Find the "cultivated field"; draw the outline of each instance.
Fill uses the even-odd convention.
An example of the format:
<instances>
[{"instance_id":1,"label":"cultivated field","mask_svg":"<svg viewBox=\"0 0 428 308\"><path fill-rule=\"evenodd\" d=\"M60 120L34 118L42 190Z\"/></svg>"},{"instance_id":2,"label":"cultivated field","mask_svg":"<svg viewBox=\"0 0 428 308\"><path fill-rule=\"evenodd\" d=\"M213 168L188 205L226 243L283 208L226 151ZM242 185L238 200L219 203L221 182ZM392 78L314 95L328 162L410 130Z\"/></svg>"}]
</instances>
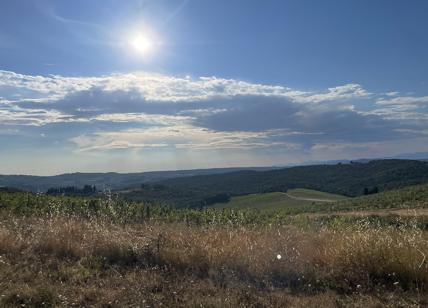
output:
<instances>
[{"instance_id":1,"label":"cultivated field","mask_svg":"<svg viewBox=\"0 0 428 308\"><path fill-rule=\"evenodd\" d=\"M267 210L271 210L292 209L300 207L315 205L321 206L326 203L330 203L347 199L346 197L338 195L307 189L291 189L286 192L277 192L258 194L253 194L236 197L232 197L230 201L226 203L218 203L213 206L215 208L225 208L244 209L249 208Z\"/></svg>"},{"instance_id":2,"label":"cultivated field","mask_svg":"<svg viewBox=\"0 0 428 308\"><path fill-rule=\"evenodd\" d=\"M317 202L331 202L348 199L347 197L335 194L328 193L309 189L299 188L295 188L297 189L291 189L287 190L286 194L291 197L293 198Z\"/></svg>"}]
</instances>

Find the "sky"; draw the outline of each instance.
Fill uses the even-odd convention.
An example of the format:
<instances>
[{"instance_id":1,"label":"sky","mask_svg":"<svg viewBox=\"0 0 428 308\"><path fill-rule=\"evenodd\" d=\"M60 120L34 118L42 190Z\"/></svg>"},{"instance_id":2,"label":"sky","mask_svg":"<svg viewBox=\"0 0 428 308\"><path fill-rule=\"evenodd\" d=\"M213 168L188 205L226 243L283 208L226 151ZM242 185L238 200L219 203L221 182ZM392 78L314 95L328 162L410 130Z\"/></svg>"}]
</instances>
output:
<instances>
[{"instance_id":1,"label":"sky","mask_svg":"<svg viewBox=\"0 0 428 308\"><path fill-rule=\"evenodd\" d=\"M331 160L387 157L428 151L428 1L422 0L275 0L125 0L15 0L0 2L0 173L46 175L74 172L130 172L240 166L272 166Z\"/></svg>"}]
</instances>

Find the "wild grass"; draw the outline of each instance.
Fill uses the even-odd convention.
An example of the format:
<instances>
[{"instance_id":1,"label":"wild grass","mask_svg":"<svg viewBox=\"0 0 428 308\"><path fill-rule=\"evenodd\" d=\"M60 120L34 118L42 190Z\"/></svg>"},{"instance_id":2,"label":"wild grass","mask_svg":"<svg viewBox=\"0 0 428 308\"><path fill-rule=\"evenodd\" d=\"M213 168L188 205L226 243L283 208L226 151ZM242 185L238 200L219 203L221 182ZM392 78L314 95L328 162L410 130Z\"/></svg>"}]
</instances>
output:
<instances>
[{"instance_id":1,"label":"wild grass","mask_svg":"<svg viewBox=\"0 0 428 308\"><path fill-rule=\"evenodd\" d=\"M167 206L125 202L110 196L100 199L53 197L23 193L0 193L0 307L46 307L51 306L84 307L159 307L317 307L428 306L428 234L426 217L373 216L365 217L312 215L312 207L308 213L291 215L287 212L270 212L243 210L187 209L173 209ZM395 195L408 205L418 207L426 198L427 188L422 186L376 197L386 205L389 197ZM376 203L374 197L361 199L359 205L363 207Z\"/></svg>"},{"instance_id":2,"label":"wild grass","mask_svg":"<svg viewBox=\"0 0 428 308\"><path fill-rule=\"evenodd\" d=\"M428 304L428 233L412 223L396 227L375 226L371 223L362 221L304 230L295 226L250 226L190 225L183 223L150 222L126 224L95 219L72 218L60 216L46 217L25 217L7 216L0 219L0 306L97 306L112 307L134 306L155 307L163 305L169 307L256 307L321 306L325 307L390 305L401 306L423 306Z\"/></svg>"}]
</instances>

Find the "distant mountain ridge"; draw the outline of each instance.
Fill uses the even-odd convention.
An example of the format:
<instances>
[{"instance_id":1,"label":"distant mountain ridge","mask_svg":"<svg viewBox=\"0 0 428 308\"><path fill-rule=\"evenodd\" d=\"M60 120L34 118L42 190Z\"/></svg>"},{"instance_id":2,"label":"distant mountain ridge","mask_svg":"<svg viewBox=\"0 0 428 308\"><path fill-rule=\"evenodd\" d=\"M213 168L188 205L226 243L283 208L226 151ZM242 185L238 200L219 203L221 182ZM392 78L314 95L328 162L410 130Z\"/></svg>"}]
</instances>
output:
<instances>
[{"instance_id":1,"label":"distant mountain ridge","mask_svg":"<svg viewBox=\"0 0 428 308\"><path fill-rule=\"evenodd\" d=\"M275 169L279 167L233 167L229 168L221 168L199 169L188 170L166 171L155 171L135 173L118 173L114 172L100 173L80 173L80 172L50 176L14 175L0 175L0 187L10 187L35 192L44 192L50 188L55 187L65 187L69 186L82 187L85 185L93 185L102 190L106 188L111 189L120 189L138 186L145 183L149 183L171 178L192 176L214 174L220 174L245 170L253 170L262 171Z\"/></svg>"}]
</instances>

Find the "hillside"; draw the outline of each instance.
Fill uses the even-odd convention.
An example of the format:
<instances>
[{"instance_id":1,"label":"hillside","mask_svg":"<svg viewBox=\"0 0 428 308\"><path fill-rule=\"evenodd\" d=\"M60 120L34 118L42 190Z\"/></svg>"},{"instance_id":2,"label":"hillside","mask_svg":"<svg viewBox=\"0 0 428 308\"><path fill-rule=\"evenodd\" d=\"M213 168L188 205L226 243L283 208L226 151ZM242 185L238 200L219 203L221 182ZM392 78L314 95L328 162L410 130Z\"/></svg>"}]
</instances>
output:
<instances>
[{"instance_id":1,"label":"hillside","mask_svg":"<svg viewBox=\"0 0 428 308\"><path fill-rule=\"evenodd\" d=\"M213 208L240 209L274 210L278 212L291 214L306 213L328 213L332 214L340 212L346 212L353 211L358 212L371 211L372 214L381 213L387 213L383 210L413 210L418 209L424 212L428 209L428 184L421 184L390 190L375 194L351 198L307 189L293 189L289 190L285 193L279 192L266 193L232 197L230 201L226 203L218 203L212 206Z\"/></svg>"},{"instance_id":2,"label":"hillside","mask_svg":"<svg viewBox=\"0 0 428 308\"><path fill-rule=\"evenodd\" d=\"M211 190L229 193L232 195L236 195L268 191L285 191L292 188L308 188L348 196L358 196L363 194L364 188L372 188L377 187L380 191L428 182L428 162L409 160L378 160L365 163L304 166L262 172L248 171L243 171L219 175L197 176L166 180L158 183L178 189Z\"/></svg>"},{"instance_id":3,"label":"hillside","mask_svg":"<svg viewBox=\"0 0 428 308\"><path fill-rule=\"evenodd\" d=\"M428 208L428 184L421 184L382 192L376 194L343 200L330 205L330 210L353 210L376 209L397 209L395 208L404 209Z\"/></svg>"},{"instance_id":4,"label":"hillside","mask_svg":"<svg viewBox=\"0 0 428 308\"><path fill-rule=\"evenodd\" d=\"M253 208L251 209L268 210L280 210L303 207L313 205L323 206L329 203L345 199L346 197L312 190L304 189L292 189L285 193L281 192L277 192L257 194L253 194L242 196L232 197L230 201L226 203L218 203L212 206L213 208L244 209Z\"/></svg>"},{"instance_id":5,"label":"hillside","mask_svg":"<svg viewBox=\"0 0 428 308\"><path fill-rule=\"evenodd\" d=\"M335 202L340 200L344 200L348 199L347 197L340 195L332 194L314 190L298 188L294 189L287 190L286 195L294 199L301 200L303 200L315 202Z\"/></svg>"},{"instance_id":6,"label":"hillside","mask_svg":"<svg viewBox=\"0 0 428 308\"><path fill-rule=\"evenodd\" d=\"M352 198L338 199L334 202L321 204L312 202L312 203L290 204L286 207L280 209L288 214L309 213L340 214L346 214L350 212L363 213L374 215L380 215L397 213L402 210L408 214L412 215L416 215L415 209L421 214L426 212L428 208L428 184L423 184L419 185L415 185L402 188L385 191L380 193L356 197ZM422 216L428 216L425 214Z\"/></svg>"},{"instance_id":7,"label":"hillside","mask_svg":"<svg viewBox=\"0 0 428 308\"><path fill-rule=\"evenodd\" d=\"M320 165L293 167L282 169L266 171L244 171L222 174L192 176L159 181L154 185L147 185L143 187L122 193L123 197L133 200L155 202L165 202L183 207L204 206L220 202L227 202L229 197L270 192L285 192L290 189L297 188L306 188L350 197L361 196L366 192L384 191L428 182L428 162L409 160L377 160L364 163L359 163L328 165Z\"/></svg>"}]
</instances>

